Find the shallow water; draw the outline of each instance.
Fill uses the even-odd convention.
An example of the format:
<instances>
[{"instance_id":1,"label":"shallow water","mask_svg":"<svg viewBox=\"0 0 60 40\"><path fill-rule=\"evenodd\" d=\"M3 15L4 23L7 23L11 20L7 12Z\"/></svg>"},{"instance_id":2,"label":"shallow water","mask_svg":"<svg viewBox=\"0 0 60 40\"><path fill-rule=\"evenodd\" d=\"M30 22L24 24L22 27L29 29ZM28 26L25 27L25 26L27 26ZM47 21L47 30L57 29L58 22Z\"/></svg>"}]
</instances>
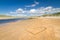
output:
<instances>
[{"instance_id":1,"label":"shallow water","mask_svg":"<svg viewBox=\"0 0 60 40\"><path fill-rule=\"evenodd\" d=\"M28 18L15 18L13 19L0 19L0 24L3 24L11 22L15 22L19 20L26 20Z\"/></svg>"}]
</instances>

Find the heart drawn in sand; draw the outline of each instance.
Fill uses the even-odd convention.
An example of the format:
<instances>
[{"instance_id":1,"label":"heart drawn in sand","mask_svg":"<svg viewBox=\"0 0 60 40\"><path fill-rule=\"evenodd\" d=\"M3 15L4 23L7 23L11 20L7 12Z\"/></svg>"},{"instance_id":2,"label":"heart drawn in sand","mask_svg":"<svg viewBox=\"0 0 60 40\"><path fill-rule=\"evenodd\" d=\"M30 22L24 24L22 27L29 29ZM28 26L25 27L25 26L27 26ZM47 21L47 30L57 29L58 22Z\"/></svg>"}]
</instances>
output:
<instances>
[{"instance_id":1,"label":"heart drawn in sand","mask_svg":"<svg viewBox=\"0 0 60 40\"><path fill-rule=\"evenodd\" d=\"M35 28L28 28L26 29L27 31L28 32L34 35L35 35L42 32L46 30L46 28L44 27L37 27Z\"/></svg>"}]
</instances>

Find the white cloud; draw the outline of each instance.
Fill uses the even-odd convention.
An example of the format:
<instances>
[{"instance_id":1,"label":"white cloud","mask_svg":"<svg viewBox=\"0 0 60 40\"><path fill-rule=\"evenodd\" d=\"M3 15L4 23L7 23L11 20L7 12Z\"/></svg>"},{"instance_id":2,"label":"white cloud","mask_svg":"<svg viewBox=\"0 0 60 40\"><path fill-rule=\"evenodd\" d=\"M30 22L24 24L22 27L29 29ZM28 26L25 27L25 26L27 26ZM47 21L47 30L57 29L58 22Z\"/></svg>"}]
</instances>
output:
<instances>
[{"instance_id":1,"label":"white cloud","mask_svg":"<svg viewBox=\"0 0 60 40\"><path fill-rule=\"evenodd\" d=\"M36 5L37 4L33 4L29 5L24 6L26 7L35 7Z\"/></svg>"},{"instance_id":2,"label":"white cloud","mask_svg":"<svg viewBox=\"0 0 60 40\"><path fill-rule=\"evenodd\" d=\"M49 7L44 7L38 8L39 12L45 14L50 14L58 12L60 12L60 8L55 8L51 6L47 6Z\"/></svg>"},{"instance_id":3,"label":"white cloud","mask_svg":"<svg viewBox=\"0 0 60 40\"><path fill-rule=\"evenodd\" d=\"M36 9L32 9L28 12L33 13L37 12L36 11Z\"/></svg>"},{"instance_id":4,"label":"white cloud","mask_svg":"<svg viewBox=\"0 0 60 40\"><path fill-rule=\"evenodd\" d=\"M39 4L39 2L35 1L34 2L35 4Z\"/></svg>"},{"instance_id":5,"label":"white cloud","mask_svg":"<svg viewBox=\"0 0 60 40\"><path fill-rule=\"evenodd\" d=\"M16 13L24 13L24 10L22 8L18 8L16 11Z\"/></svg>"},{"instance_id":6,"label":"white cloud","mask_svg":"<svg viewBox=\"0 0 60 40\"><path fill-rule=\"evenodd\" d=\"M36 5L37 4L34 4L30 5L30 7L35 7Z\"/></svg>"},{"instance_id":7,"label":"white cloud","mask_svg":"<svg viewBox=\"0 0 60 40\"><path fill-rule=\"evenodd\" d=\"M27 10L28 9L25 10L21 8L19 8L14 12L10 12L11 15L23 16L27 16L27 14L36 15L34 16L45 14L50 14L60 12L60 8L55 8L51 6L47 6L49 7L40 7L40 8Z\"/></svg>"},{"instance_id":8,"label":"white cloud","mask_svg":"<svg viewBox=\"0 0 60 40\"><path fill-rule=\"evenodd\" d=\"M22 8L18 8L16 11L8 13L11 15L14 16L28 16L24 14L25 12Z\"/></svg>"},{"instance_id":9,"label":"white cloud","mask_svg":"<svg viewBox=\"0 0 60 40\"><path fill-rule=\"evenodd\" d=\"M36 1L34 1L34 4L24 6L27 7L34 7L38 5L40 3Z\"/></svg>"},{"instance_id":10,"label":"white cloud","mask_svg":"<svg viewBox=\"0 0 60 40\"><path fill-rule=\"evenodd\" d=\"M22 16L20 17L26 16L28 15L20 14L16 14L16 16Z\"/></svg>"}]
</instances>

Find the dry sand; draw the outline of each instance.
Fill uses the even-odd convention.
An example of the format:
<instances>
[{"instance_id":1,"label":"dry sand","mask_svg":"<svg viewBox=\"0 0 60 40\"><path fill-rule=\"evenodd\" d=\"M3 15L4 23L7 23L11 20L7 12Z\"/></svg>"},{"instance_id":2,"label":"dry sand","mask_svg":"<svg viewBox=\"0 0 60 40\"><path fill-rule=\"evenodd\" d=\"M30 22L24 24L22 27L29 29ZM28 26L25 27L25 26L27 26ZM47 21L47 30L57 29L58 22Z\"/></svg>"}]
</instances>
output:
<instances>
[{"instance_id":1,"label":"dry sand","mask_svg":"<svg viewBox=\"0 0 60 40\"><path fill-rule=\"evenodd\" d=\"M59 37L60 39L60 18L55 19L57 18L37 18L35 19L31 19L19 21L15 22L7 23L6 25L2 26L0 26L0 40L60 40Z\"/></svg>"}]
</instances>

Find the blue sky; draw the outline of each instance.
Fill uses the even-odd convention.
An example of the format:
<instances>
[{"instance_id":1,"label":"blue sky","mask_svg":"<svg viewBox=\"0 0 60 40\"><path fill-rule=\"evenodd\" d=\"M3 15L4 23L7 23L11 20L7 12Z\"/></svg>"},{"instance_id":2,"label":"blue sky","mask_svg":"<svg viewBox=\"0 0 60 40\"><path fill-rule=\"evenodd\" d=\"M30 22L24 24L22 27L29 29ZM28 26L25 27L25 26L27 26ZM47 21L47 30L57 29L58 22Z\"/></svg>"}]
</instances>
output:
<instances>
[{"instance_id":1,"label":"blue sky","mask_svg":"<svg viewBox=\"0 0 60 40\"><path fill-rule=\"evenodd\" d=\"M4 14L8 13L12 11L15 11L20 8L28 10L32 9L36 9L42 7L46 7L51 6L55 8L60 8L60 0L0 0L0 14Z\"/></svg>"}]
</instances>

